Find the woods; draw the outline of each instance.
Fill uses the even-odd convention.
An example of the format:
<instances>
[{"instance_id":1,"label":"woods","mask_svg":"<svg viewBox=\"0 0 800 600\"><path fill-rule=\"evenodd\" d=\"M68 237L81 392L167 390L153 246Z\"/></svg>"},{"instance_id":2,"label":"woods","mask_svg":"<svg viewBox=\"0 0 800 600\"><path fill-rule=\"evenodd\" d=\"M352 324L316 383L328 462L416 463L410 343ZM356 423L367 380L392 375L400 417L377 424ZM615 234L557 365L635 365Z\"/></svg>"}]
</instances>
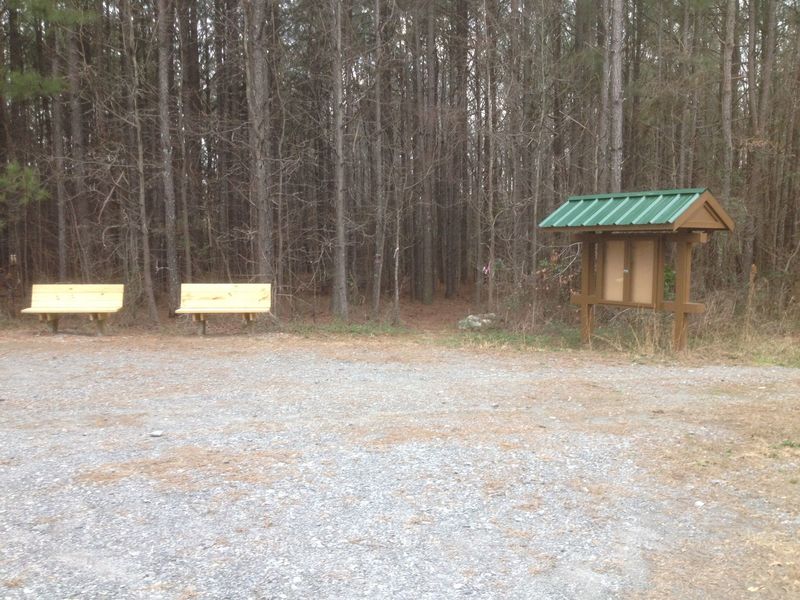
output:
<instances>
[{"instance_id":1,"label":"woods","mask_svg":"<svg viewBox=\"0 0 800 600\"><path fill-rule=\"evenodd\" d=\"M800 98L800 5L790 0L388 0L208 0L98 1L8 0L2 4L0 135L0 268L8 270L15 256L18 286L57 281L126 283L126 302L157 320L160 309L175 310L180 281L273 282L278 314L291 314L305 295L330 295L333 314L346 319L356 305L378 320L397 302L471 295L475 306L523 311L535 317L568 294L577 248L565 238L536 231L535 224L570 194L709 186L738 223L734 234L717 237L697 263L695 280L708 288L743 295L754 263L772 310L781 311L793 301L800 272Z\"/></svg>"}]
</instances>

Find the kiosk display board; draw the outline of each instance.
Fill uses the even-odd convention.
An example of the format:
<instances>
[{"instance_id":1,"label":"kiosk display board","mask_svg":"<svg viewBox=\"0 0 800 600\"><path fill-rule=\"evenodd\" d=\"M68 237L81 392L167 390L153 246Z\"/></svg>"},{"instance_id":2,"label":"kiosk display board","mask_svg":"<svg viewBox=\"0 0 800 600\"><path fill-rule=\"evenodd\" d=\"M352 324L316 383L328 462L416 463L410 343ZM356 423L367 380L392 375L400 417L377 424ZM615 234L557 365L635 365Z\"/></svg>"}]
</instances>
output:
<instances>
[{"instance_id":1,"label":"kiosk display board","mask_svg":"<svg viewBox=\"0 0 800 600\"><path fill-rule=\"evenodd\" d=\"M643 308L675 312L673 343L678 351L686 346L688 314L705 311L704 305L690 301L692 247L706 242L713 231L733 231L734 223L711 193L705 188L574 196L539 224L541 229L571 233L581 244L581 290L573 295L572 301L581 307L582 339L588 343L592 334L594 305L604 305ZM664 299L665 258L671 245L675 247L675 299L668 301Z\"/></svg>"}]
</instances>

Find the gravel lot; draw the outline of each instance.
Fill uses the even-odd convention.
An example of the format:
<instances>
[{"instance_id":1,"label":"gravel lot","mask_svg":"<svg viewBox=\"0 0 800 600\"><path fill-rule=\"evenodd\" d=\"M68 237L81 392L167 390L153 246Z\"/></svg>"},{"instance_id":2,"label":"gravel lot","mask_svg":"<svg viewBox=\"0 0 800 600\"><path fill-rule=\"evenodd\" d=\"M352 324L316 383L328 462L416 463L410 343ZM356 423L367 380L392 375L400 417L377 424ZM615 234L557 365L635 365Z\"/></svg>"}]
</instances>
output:
<instances>
[{"instance_id":1,"label":"gravel lot","mask_svg":"<svg viewBox=\"0 0 800 600\"><path fill-rule=\"evenodd\" d=\"M553 353L452 349L419 339L307 339L279 334L198 338L117 333L107 338L10 332L0 335L0 598L500 598L504 599L701 598L800 598L800 370L731 365L639 364L586 352Z\"/></svg>"}]
</instances>

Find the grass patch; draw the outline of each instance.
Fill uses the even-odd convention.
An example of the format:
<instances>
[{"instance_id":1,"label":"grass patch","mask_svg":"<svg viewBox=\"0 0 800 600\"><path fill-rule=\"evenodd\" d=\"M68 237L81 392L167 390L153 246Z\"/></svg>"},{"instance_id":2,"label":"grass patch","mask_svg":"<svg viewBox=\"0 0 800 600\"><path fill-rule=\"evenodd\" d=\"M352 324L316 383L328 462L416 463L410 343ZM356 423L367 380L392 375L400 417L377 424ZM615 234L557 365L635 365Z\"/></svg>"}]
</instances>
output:
<instances>
[{"instance_id":1,"label":"grass patch","mask_svg":"<svg viewBox=\"0 0 800 600\"><path fill-rule=\"evenodd\" d=\"M754 348L743 348L743 353L747 356L751 356L756 363L768 365L775 365L787 367L800 368L800 346L796 341L779 339L764 339Z\"/></svg>"},{"instance_id":2,"label":"grass patch","mask_svg":"<svg viewBox=\"0 0 800 600\"><path fill-rule=\"evenodd\" d=\"M362 337L387 337L407 335L413 332L404 326L395 326L385 323L378 322L350 323L342 321L334 321L326 324L313 324L297 322L285 324L282 328L284 332L306 337L333 336Z\"/></svg>"},{"instance_id":3,"label":"grass patch","mask_svg":"<svg viewBox=\"0 0 800 600\"><path fill-rule=\"evenodd\" d=\"M463 331L450 335L443 336L438 340L442 345L453 348L470 347L499 348L553 350L575 349L580 347L580 334L577 328L560 328L556 330L546 330L535 333L517 332L496 328L483 331Z\"/></svg>"},{"instance_id":4,"label":"grass patch","mask_svg":"<svg viewBox=\"0 0 800 600\"><path fill-rule=\"evenodd\" d=\"M780 443L780 447L785 448L800 449L800 441L789 440L785 440Z\"/></svg>"}]
</instances>

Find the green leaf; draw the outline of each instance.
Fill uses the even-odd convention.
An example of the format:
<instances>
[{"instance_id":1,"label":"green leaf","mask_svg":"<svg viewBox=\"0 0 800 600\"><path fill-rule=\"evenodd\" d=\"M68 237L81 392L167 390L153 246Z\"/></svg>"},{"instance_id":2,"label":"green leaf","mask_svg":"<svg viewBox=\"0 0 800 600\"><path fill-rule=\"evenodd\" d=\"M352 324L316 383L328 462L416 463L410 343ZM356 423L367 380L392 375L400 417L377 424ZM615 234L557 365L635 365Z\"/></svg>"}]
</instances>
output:
<instances>
[{"instance_id":1,"label":"green leaf","mask_svg":"<svg viewBox=\"0 0 800 600\"><path fill-rule=\"evenodd\" d=\"M34 167L21 165L15 161L7 164L4 171L0 176L0 203L9 206L23 207L30 203L43 201L49 197L48 191L41 183L38 170Z\"/></svg>"},{"instance_id":2,"label":"green leaf","mask_svg":"<svg viewBox=\"0 0 800 600\"><path fill-rule=\"evenodd\" d=\"M23 100L43 96L53 96L61 92L64 88L63 81L59 78L55 78L44 76L34 71L27 71L23 72L15 71L8 71L2 85L2 95L13 100Z\"/></svg>"}]
</instances>

